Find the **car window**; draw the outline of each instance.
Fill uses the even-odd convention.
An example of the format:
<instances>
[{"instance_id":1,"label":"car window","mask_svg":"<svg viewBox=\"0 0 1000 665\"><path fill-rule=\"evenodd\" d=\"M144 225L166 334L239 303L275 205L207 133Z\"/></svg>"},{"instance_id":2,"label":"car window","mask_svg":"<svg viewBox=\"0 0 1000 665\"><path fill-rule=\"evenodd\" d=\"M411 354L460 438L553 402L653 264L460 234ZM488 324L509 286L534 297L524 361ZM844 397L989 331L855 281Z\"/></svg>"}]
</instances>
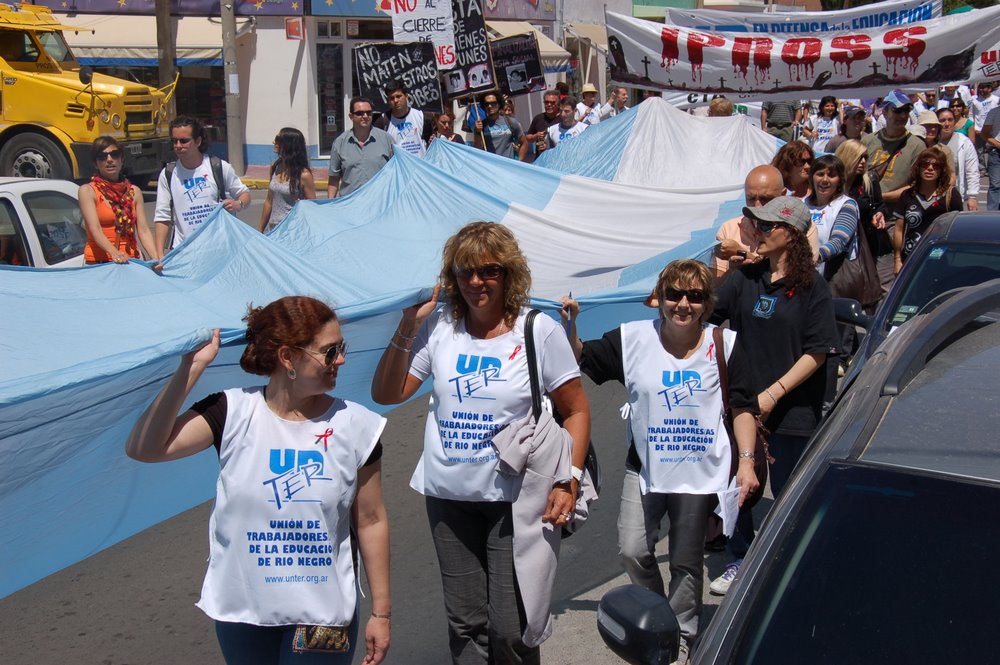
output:
<instances>
[{"instance_id":1,"label":"car window","mask_svg":"<svg viewBox=\"0 0 1000 665\"><path fill-rule=\"evenodd\" d=\"M938 244L930 247L928 251L919 258L920 263L916 272L911 275L909 283L899 298L887 323L892 326L901 325L917 314L931 299L948 290L981 283L1000 277L1000 244Z\"/></svg>"},{"instance_id":2,"label":"car window","mask_svg":"<svg viewBox=\"0 0 1000 665\"><path fill-rule=\"evenodd\" d=\"M36 34L39 41L46 52L52 59L58 62L70 62L74 60L74 57L62 34L57 32L38 32Z\"/></svg>"},{"instance_id":3,"label":"car window","mask_svg":"<svg viewBox=\"0 0 1000 665\"><path fill-rule=\"evenodd\" d=\"M995 652L994 615L976 598L978 590L988 594L1000 584L1000 570L983 555L1000 547L1000 531L990 527L1000 519L1000 487L858 464L830 463L768 557L745 613L746 620L729 661L743 665L784 663L835 664L854 663L987 662Z\"/></svg>"},{"instance_id":4,"label":"car window","mask_svg":"<svg viewBox=\"0 0 1000 665\"><path fill-rule=\"evenodd\" d=\"M0 198L0 265L11 265L24 266L31 265L29 256L25 249L23 235L13 203L8 198Z\"/></svg>"},{"instance_id":5,"label":"car window","mask_svg":"<svg viewBox=\"0 0 1000 665\"><path fill-rule=\"evenodd\" d=\"M37 61L39 56L39 51L28 32L8 30L0 30L0 56L9 63L13 65L20 62L33 63Z\"/></svg>"},{"instance_id":6,"label":"car window","mask_svg":"<svg viewBox=\"0 0 1000 665\"><path fill-rule=\"evenodd\" d=\"M28 212L37 234L46 262L51 265L79 256L84 252L87 236L77 200L69 195L53 191L27 193L22 196L22 201Z\"/></svg>"}]
</instances>

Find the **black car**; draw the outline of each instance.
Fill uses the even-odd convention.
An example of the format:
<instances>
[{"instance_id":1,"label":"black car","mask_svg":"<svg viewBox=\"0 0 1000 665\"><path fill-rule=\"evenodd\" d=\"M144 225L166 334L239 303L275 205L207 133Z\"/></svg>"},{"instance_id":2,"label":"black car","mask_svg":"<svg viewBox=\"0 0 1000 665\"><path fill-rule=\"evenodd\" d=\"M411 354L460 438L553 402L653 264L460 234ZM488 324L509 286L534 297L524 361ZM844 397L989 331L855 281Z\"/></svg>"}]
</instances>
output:
<instances>
[{"instance_id":1,"label":"black car","mask_svg":"<svg viewBox=\"0 0 1000 665\"><path fill-rule=\"evenodd\" d=\"M775 503L725 599L692 651L692 664L839 664L995 663L994 628L999 607L1000 569L993 561L994 544L1000 546L1000 380L1000 279L938 297L881 345L821 425L786 489ZM675 654L677 634L665 600L632 590L610 592L599 609L599 630L610 647L631 663L668 663Z\"/></svg>"},{"instance_id":2,"label":"black car","mask_svg":"<svg viewBox=\"0 0 1000 665\"><path fill-rule=\"evenodd\" d=\"M849 385L867 360L894 330L912 318L929 302L940 294L953 289L977 284L1000 277L1000 211L986 212L957 212L944 214L935 221L908 258L888 294L871 319L860 315L860 305L841 302L836 303L838 320L859 324L868 330L853 360L843 385Z\"/></svg>"}]
</instances>

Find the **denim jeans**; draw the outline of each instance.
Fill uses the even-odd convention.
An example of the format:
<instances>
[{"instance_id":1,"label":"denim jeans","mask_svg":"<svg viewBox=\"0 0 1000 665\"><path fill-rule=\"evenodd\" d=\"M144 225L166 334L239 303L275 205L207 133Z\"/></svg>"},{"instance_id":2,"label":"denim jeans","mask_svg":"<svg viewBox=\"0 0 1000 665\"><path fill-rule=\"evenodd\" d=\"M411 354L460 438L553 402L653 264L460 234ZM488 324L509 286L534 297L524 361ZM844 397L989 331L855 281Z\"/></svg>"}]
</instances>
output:
<instances>
[{"instance_id":1,"label":"denim jeans","mask_svg":"<svg viewBox=\"0 0 1000 665\"><path fill-rule=\"evenodd\" d=\"M525 621L514 569L513 554L513 529L510 503L460 501L426 497L426 509L441 571L452 661L456 665L509 665L536 664L540 662L540 649L525 646L521 640Z\"/></svg>"},{"instance_id":2,"label":"denim jeans","mask_svg":"<svg viewBox=\"0 0 1000 665\"><path fill-rule=\"evenodd\" d=\"M987 171L989 182L987 205L987 210L1000 210L1000 150L991 147L987 149Z\"/></svg>"},{"instance_id":3,"label":"denim jeans","mask_svg":"<svg viewBox=\"0 0 1000 665\"><path fill-rule=\"evenodd\" d=\"M697 636L702 604L704 565L704 544L708 517L717 503L717 495L648 493L641 495L638 473L634 470L626 468L618 524L620 556L632 583L642 586L667 597L680 626L682 635L690 644ZM660 523L665 515L669 518L668 547L670 579L669 593L664 594L664 585L655 554L655 547L661 536Z\"/></svg>"},{"instance_id":4,"label":"denim jeans","mask_svg":"<svg viewBox=\"0 0 1000 665\"><path fill-rule=\"evenodd\" d=\"M357 608L349 630L350 652L341 654L293 653L292 642L296 626L259 626L241 623L216 622L216 634L227 665L351 665L357 641L359 618Z\"/></svg>"}]
</instances>

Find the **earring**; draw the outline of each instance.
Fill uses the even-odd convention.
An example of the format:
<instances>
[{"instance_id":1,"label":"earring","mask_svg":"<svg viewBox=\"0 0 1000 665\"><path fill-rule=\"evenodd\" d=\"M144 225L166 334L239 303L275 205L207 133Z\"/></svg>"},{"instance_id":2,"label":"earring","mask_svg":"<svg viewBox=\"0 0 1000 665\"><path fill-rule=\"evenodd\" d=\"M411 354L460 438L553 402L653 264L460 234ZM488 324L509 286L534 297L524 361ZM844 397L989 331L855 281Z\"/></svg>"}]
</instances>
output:
<instances>
[{"instance_id":1,"label":"earring","mask_svg":"<svg viewBox=\"0 0 1000 665\"><path fill-rule=\"evenodd\" d=\"M287 375L290 380L294 380L297 378L297 374L294 368L291 368L287 370Z\"/></svg>"}]
</instances>

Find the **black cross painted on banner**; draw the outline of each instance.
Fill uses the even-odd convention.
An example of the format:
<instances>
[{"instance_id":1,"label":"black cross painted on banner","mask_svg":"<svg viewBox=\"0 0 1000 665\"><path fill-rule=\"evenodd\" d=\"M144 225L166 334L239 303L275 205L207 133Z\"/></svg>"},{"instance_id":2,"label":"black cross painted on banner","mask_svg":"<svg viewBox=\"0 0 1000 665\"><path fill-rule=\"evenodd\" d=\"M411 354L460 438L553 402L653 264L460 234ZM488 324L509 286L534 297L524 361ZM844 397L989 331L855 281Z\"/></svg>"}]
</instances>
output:
<instances>
[{"instance_id":1,"label":"black cross painted on banner","mask_svg":"<svg viewBox=\"0 0 1000 665\"><path fill-rule=\"evenodd\" d=\"M780 80L776 79L774 82L774 87L776 91L778 89L780 84Z\"/></svg>"},{"instance_id":2,"label":"black cross painted on banner","mask_svg":"<svg viewBox=\"0 0 1000 665\"><path fill-rule=\"evenodd\" d=\"M876 62L873 62L870 67L873 69L874 76L878 74L879 66Z\"/></svg>"},{"instance_id":3,"label":"black cross painted on banner","mask_svg":"<svg viewBox=\"0 0 1000 665\"><path fill-rule=\"evenodd\" d=\"M644 65L645 74L645 78L649 79L649 75L648 68L652 61L645 54L641 61Z\"/></svg>"},{"instance_id":4,"label":"black cross painted on banner","mask_svg":"<svg viewBox=\"0 0 1000 665\"><path fill-rule=\"evenodd\" d=\"M720 77L720 89L723 89L725 86L725 81L724 77Z\"/></svg>"}]
</instances>

